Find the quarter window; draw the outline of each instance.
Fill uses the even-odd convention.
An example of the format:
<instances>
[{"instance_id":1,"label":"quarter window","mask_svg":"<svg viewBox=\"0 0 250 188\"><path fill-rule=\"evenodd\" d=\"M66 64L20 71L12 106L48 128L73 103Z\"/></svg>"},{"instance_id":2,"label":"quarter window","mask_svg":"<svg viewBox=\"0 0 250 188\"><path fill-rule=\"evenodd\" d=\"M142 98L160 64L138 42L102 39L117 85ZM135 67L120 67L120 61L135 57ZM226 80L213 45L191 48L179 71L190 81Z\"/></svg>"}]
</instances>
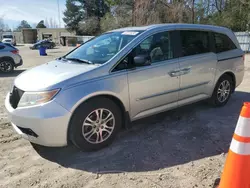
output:
<instances>
[{"instance_id":1,"label":"quarter window","mask_svg":"<svg viewBox=\"0 0 250 188\"><path fill-rule=\"evenodd\" d=\"M187 56L200 54L209 52L211 51L209 45L209 33L204 31L180 31L182 48L182 56Z\"/></svg>"},{"instance_id":2,"label":"quarter window","mask_svg":"<svg viewBox=\"0 0 250 188\"><path fill-rule=\"evenodd\" d=\"M228 36L224 35L225 34L214 33L215 49L217 54L218 53L231 50L238 48L235 45Z\"/></svg>"}]
</instances>

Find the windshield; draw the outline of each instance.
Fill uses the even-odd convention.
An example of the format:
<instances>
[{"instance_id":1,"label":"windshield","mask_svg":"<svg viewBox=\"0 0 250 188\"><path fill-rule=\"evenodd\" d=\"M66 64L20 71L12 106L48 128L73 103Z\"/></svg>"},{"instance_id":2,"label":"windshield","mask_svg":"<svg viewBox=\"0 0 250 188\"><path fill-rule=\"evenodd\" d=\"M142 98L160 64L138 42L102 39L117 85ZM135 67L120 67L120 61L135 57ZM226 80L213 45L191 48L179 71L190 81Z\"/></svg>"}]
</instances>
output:
<instances>
[{"instance_id":1,"label":"windshield","mask_svg":"<svg viewBox=\"0 0 250 188\"><path fill-rule=\"evenodd\" d=\"M3 38L11 38L12 40L13 36L11 35L3 35Z\"/></svg>"},{"instance_id":2,"label":"windshield","mask_svg":"<svg viewBox=\"0 0 250 188\"><path fill-rule=\"evenodd\" d=\"M95 38L84 44L66 56L64 57L67 59L75 59L86 60L95 64L102 64L106 62L119 52L122 48L142 32L143 31L123 31L121 32L116 32L106 33Z\"/></svg>"}]
</instances>

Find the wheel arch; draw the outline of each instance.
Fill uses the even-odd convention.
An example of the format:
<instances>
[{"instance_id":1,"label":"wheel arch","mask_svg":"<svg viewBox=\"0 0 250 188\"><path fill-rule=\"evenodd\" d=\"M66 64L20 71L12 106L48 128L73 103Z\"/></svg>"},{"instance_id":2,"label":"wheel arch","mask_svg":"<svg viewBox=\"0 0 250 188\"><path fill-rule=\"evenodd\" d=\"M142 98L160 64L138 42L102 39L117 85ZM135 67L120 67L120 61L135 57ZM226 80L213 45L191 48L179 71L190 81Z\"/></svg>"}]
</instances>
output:
<instances>
[{"instance_id":1,"label":"wheel arch","mask_svg":"<svg viewBox=\"0 0 250 188\"><path fill-rule=\"evenodd\" d=\"M219 79L223 76L227 75L231 77L233 82L233 91L232 92L236 91L235 90L236 83L236 79L235 74L231 71L227 71L225 72L221 75L217 81L217 83Z\"/></svg>"},{"instance_id":2,"label":"wheel arch","mask_svg":"<svg viewBox=\"0 0 250 188\"><path fill-rule=\"evenodd\" d=\"M232 92L236 91L235 90L236 84L236 78L235 74L231 71L225 71L217 80L215 84L216 85L220 79L221 78L226 75L230 76L232 78L233 84L233 88Z\"/></svg>"},{"instance_id":3,"label":"wheel arch","mask_svg":"<svg viewBox=\"0 0 250 188\"><path fill-rule=\"evenodd\" d=\"M10 60L14 65L14 59L12 57L6 56L2 56L4 57L0 57L0 62L7 59L8 60Z\"/></svg>"},{"instance_id":4,"label":"wheel arch","mask_svg":"<svg viewBox=\"0 0 250 188\"><path fill-rule=\"evenodd\" d=\"M88 101L93 100L96 98L101 98L101 97L110 99L110 100L114 101L116 105L120 108L122 115L122 119L123 125L122 123L122 128L127 128L128 121L129 123L130 121L130 117L128 111L126 109L124 104L121 99L117 96L113 95L109 93L103 93L101 94L97 94L90 96L86 97L78 102L74 107L71 112L72 112L72 114L68 123L67 138L68 143L70 142L70 138L69 134L72 118L73 118L75 113L80 107L80 106Z\"/></svg>"}]
</instances>

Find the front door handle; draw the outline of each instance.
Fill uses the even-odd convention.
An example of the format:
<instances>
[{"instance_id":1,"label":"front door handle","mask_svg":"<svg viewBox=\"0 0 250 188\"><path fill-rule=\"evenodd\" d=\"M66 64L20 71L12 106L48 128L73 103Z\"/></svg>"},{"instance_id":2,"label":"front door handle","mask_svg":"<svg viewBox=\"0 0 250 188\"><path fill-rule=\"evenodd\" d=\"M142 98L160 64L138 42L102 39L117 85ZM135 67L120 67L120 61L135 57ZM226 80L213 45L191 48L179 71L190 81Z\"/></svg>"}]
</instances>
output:
<instances>
[{"instance_id":1,"label":"front door handle","mask_svg":"<svg viewBox=\"0 0 250 188\"><path fill-rule=\"evenodd\" d=\"M172 71L170 73L169 71L169 75L172 77L176 77L179 76L180 71Z\"/></svg>"}]
</instances>

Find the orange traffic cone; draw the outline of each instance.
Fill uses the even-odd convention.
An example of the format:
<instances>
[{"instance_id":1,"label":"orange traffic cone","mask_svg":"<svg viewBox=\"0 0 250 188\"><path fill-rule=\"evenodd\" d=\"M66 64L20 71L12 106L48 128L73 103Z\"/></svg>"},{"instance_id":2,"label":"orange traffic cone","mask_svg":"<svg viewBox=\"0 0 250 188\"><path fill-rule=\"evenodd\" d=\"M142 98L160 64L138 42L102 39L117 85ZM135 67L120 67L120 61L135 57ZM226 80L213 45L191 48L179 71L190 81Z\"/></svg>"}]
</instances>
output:
<instances>
[{"instance_id":1,"label":"orange traffic cone","mask_svg":"<svg viewBox=\"0 0 250 188\"><path fill-rule=\"evenodd\" d=\"M233 137L228 154L222 175L220 183L218 188L250 188L250 102L246 102L242 108L241 112Z\"/></svg>"}]
</instances>

